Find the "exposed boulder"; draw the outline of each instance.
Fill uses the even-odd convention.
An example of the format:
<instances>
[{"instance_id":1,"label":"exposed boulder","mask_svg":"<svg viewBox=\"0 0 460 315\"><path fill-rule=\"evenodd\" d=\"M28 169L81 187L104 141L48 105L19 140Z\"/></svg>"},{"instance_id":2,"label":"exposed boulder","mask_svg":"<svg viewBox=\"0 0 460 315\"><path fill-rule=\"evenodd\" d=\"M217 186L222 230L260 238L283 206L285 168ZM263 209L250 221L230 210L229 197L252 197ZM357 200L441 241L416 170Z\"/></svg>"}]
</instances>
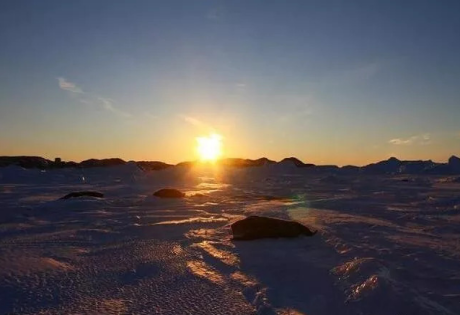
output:
<instances>
[{"instance_id":1,"label":"exposed boulder","mask_svg":"<svg viewBox=\"0 0 460 315\"><path fill-rule=\"evenodd\" d=\"M166 189L161 189L155 192L153 195L160 198L181 198L185 197L185 193L182 192L178 190L169 188L164 188Z\"/></svg>"},{"instance_id":2,"label":"exposed boulder","mask_svg":"<svg viewBox=\"0 0 460 315\"><path fill-rule=\"evenodd\" d=\"M273 238L286 237L290 238L297 237L302 235L311 236L315 235L317 231L313 232L305 226L297 222L267 217L255 216L250 216L232 224L231 227L234 240L251 240L263 238Z\"/></svg>"},{"instance_id":3,"label":"exposed boulder","mask_svg":"<svg viewBox=\"0 0 460 315\"><path fill-rule=\"evenodd\" d=\"M102 193L95 191L81 191L79 192L73 192L68 194L61 198L60 199L64 200L72 198L76 198L86 196L99 198L103 198L104 197L103 193Z\"/></svg>"}]
</instances>

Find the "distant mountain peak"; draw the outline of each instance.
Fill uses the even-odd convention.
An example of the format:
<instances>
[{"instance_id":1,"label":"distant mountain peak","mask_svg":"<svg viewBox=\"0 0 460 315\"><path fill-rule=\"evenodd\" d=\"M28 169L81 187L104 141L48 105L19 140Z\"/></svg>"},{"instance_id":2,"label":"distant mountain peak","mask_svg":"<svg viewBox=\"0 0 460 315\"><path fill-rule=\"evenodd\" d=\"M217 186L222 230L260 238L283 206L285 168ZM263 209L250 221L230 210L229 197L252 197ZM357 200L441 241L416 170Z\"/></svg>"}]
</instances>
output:
<instances>
[{"instance_id":1,"label":"distant mountain peak","mask_svg":"<svg viewBox=\"0 0 460 315\"><path fill-rule=\"evenodd\" d=\"M287 157L280 161L280 163L287 162L293 162L295 164L305 164L302 161L295 157Z\"/></svg>"},{"instance_id":2,"label":"distant mountain peak","mask_svg":"<svg viewBox=\"0 0 460 315\"><path fill-rule=\"evenodd\" d=\"M298 167L309 167L316 166L313 164L307 164L298 159L299 158L293 157L287 157L280 161L279 163L291 163Z\"/></svg>"}]
</instances>

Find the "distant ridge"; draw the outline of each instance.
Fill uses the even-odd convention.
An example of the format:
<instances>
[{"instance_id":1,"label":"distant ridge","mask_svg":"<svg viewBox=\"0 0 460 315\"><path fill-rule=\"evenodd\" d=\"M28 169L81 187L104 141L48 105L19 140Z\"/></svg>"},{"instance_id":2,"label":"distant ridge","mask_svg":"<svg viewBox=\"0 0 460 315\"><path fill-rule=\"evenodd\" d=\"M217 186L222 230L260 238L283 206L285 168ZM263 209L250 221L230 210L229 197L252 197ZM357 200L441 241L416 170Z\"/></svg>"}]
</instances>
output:
<instances>
[{"instance_id":1,"label":"distant ridge","mask_svg":"<svg viewBox=\"0 0 460 315\"><path fill-rule=\"evenodd\" d=\"M231 158L227 158L220 161L220 164L227 166L242 167L248 167L261 166L273 164L276 164L276 162L264 157L259 159L253 160L249 159Z\"/></svg>"},{"instance_id":2,"label":"distant ridge","mask_svg":"<svg viewBox=\"0 0 460 315\"><path fill-rule=\"evenodd\" d=\"M447 163L437 163L429 160L402 161L394 157L361 167L350 165L340 167L333 165L317 165L303 162L295 157L289 157L277 162L269 159L265 157L257 159L227 158L217 161L217 164L226 166L243 168L248 167L261 167L281 165L290 165L300 168L305 168L314 171L322 171L337 172L345 174L454 174L460 174L460 158L451 155ZM127 163L134 163L141 169L147 171L160 170L172 167L192 167L200 163L192 160L173 165L158 161L132 161L128 162L118 158L96 159L89 159L78 163L71 161L66 162L59 159L53 161L37 156L0 156L0 167L4 167L14 165L28 169L32 168L43 169L70 168L83 168L104 167L124 165Z\"/></svg>"},{"instance_id":3,"label":"distant ridge","mask_svg":"<svg viewBox=\"0 0 460 315\"><path fill-rule=\"evenodd\" d=\"M301 161L298 159L294 157L287 157L289 158L285 158L278 163L289 163L289 162L294 164L295 166L300 167L312 167L316 165L312 164L306 164Z\"/></svg>"},{"instance_id":4,"label":"distant ridge","mask_svg":"<svg viewBox=\"0 0 460 315\"><path fill-rule=\"evenodd\" d=\"M83 168L98 167L113 166L120 165L124 165L126 162L124 160L117 158L111 158L107 159L101 159L103 160L95 159L91 159L85 160L79 163L79 166Z\"/></svg>"}]
</instances>

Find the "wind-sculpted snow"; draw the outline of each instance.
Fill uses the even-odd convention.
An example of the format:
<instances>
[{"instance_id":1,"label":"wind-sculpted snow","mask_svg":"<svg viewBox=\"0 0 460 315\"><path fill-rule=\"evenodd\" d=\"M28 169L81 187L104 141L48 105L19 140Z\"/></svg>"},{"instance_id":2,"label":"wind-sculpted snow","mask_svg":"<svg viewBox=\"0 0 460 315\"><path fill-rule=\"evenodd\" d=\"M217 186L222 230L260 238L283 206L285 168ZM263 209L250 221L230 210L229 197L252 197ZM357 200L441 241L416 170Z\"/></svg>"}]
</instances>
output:
<instances>
[{"instance_id":1,"label":"wind-sculpted snow","mask_svg":"<svg viewBox=\"0 0 460 315\"><path fill-rule=\"evenodd\" d=\"M254 168L173 167L159 171L144 172L129 164L107 168L38 170L9 167L0 170L0 314L320 314L460 314L460 183L452 176L418 176L344 175L325 171L312 173L309 168L295 169L278 165ZM313 238L272 239L243 242L232 242L229 224L248 215L262 215L298 221L319 233ZM186 197L177 200L152 197L153 192L170 186L184 192ZM58 199L72 191L93 191L103 192L105 198L82 197L66 200Z\"/></svg>"}]
</instances>

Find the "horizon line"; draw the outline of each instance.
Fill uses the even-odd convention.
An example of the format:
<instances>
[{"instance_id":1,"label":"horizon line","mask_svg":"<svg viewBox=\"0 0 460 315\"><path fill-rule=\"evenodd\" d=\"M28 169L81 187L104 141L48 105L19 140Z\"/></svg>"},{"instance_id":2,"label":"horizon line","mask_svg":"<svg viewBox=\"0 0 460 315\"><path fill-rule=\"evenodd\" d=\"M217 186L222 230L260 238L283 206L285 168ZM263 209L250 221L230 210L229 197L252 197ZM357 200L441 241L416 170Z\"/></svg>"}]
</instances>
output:
<instances>
[{"instance_id":1,"label":"horizon line","mask_svg":"<svg viewBox=\"0 0 460 315\"><path fill-rule=\"evenodd\" d=\"M425 160L421 159L409 160L400 159L394 156L389 157L389 158L368 163L368 164L357 165L353 164L320 164L305 162L301 159L294 156L286 157L280 160L275 160L264 156L262 157L253 159L249 158L227 157L217 159L213 162L203 162L198 159L192 160L186 160L176 163L169 163L164 161L158 160L144 160L124 159L119 157L93 158L83 159L79 161L75 160L61 160L61 162L67 162L81 163L90 160L102 160L117 159L121 160L126 163L131 162L157 162L172 166L176 166L181 164L190 163L200 163L204 164L215 163L220 161L229 160L239 160L254 161L263 159L267 159L268 161L276 163L280 163L287 159L295 159L306 165L310 164L314 166L331 166L344 167L348 166L361 167L393 159L403 162L420 162L420 161L437 163L442 164L448 163L452 157L458 157L453 154L444 162L436 161L432 159ZM57 159L60 159L60 157L51 158L47 158L42 156L36 155L0 155L0 159L3 158L16 158L20 157L29 158L39 158L47 160L53 162Z\"/></svg>"}]
</instances>

